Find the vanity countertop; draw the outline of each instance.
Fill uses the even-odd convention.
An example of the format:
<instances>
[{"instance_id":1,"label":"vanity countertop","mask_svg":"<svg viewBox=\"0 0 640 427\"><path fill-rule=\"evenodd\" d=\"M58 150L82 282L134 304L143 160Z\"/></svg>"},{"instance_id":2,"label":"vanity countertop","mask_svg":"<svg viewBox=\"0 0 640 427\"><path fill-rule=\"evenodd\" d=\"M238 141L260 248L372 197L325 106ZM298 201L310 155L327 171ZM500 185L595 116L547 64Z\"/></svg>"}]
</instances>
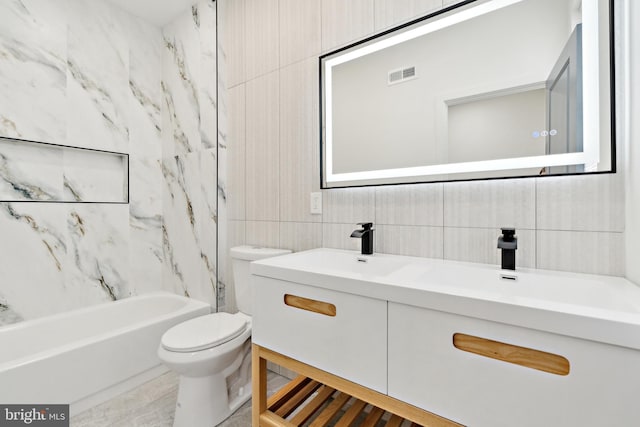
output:
<instances>
[{"instance_id":1,"label":"vanity countertop","mask_svg":"<svg viewBox=\"0 0 640 427\"><path fill-rule=\"evenodd\" d=\"M251 263L251 274L383 300L535 329L632 348L640 350L640 288L624 278L616 277L520 268L515 271L501 270L497 265L492 265L383 254L364 256L354 251L321 248L258 261Z\"/></svg>"}]
</instances>

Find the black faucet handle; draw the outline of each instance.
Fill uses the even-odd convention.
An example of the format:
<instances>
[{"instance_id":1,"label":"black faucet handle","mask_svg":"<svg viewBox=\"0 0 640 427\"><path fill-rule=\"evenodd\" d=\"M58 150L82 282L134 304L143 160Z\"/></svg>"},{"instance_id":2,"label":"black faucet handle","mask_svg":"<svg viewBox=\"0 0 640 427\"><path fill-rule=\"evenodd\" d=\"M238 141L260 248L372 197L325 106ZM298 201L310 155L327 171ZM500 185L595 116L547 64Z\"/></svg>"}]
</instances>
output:
<instances>
[{"instance_id":1,"label":"black faucet handle","mask_svg":"<svg viewBox=\"0 0 640 427\"><path fill-rule=\"evenodd\" d=\"M515 235L516 231L515 228L511 228L507 227L501 229L505 241L509 241L513 239Z\"/></svg>"},{"instance_id":2,"label":"black faucet handle","mask_svg":"<svg viewBox=\"0 0 640 427\"><path fill-rule=\"evenodd\" d=\"M371 222L361 222L363 223L359 223L356 225L362 226L364 230L369 230L373 227L373 223Z\"/></svg>"}]
</instances>

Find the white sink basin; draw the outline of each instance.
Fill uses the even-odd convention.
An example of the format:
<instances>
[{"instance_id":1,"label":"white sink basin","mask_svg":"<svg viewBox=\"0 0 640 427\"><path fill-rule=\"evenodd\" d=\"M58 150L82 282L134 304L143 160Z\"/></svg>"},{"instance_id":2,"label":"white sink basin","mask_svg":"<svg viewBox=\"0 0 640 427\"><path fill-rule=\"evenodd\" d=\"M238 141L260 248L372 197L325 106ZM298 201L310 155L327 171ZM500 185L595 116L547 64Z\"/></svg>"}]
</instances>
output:
<instances>
[{"instance_id":1,"label":"white sink basin","mask_svg":"<svg viewBox=\"0 0 640 427\"><path fill-rule=\"evenodd\" d=\"M272 258L270 265L297 270L349 277L358 278L370 277L371 278L388 276L407 266L406 259L385 254L361 255L356 252L330 249L318 249L316 250L295 253L285 257Z\"/></svg>"},{"instance_id":2,"label":"white sink basin","mask_svg":"<svg viewBox=\"0 0 640 427\"><path fill-rule=\"evenodd\" d=\"M529 269L513 271L500 270L500 266L381 254L362 256L357 252L322 248L253 262L251 266L252 274L400 303L511 324L636 348L640 349L640 288L623 278Z\"/></svg>"},{"instance_id":3,"label":"white sink basin","mask_svg":"<svg viewBox=\"0 0 640 427\"><path fill-rule=\"evenodd\" d=\"M483 299L497 299L508 302L531 300L556 304L566 304L591 307L597 309L614 310L640 314L640 288L620 278L531 269L501 270L498 266L382 254L365 256L353 251L322 248L269 259L256 263L251 272L260 275L264 265L270 273L279 270L280 275L295 275L295 280L310 284L306 276L313 275L316 281L318 276L329 277L334 281L343 279L354 280L406 288L430 290ZM350 292L352 285L338 290Z\"/></svg>"},{"instance_id":4,"label":"white sink basin","mask_svg":"<svg viewBox=\"0 0 640 427\"><path fill-rule=\"evenodd\" d=\"M485 299L496 299L513 303L538 302L542 304L563 304L589 307L596 309L640 313L640 288L623 279L604 276L586 275L544 270L520 269L514 271L500 270L498 266L455 262L444 262L439 265L433 266L427 271L412 275L404 280L405 285L417 287L427 284L433 287L439 287L444 291Z\"/></svg>"}]
</instances>

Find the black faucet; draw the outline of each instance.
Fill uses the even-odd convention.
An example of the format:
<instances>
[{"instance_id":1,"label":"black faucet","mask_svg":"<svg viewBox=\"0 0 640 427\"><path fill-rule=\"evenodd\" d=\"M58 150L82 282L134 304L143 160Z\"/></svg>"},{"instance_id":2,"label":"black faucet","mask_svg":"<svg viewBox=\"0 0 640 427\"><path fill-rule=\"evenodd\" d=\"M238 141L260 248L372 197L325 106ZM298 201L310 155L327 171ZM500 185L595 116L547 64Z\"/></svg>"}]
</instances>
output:
<instances>
[{"instance_id":1,"label":"black faucet","mask_svg":"<svg viewBox=\"0 0 640 427\"><path fill-rule=\"evenodd\" d=\"M373 233L374 229L372 228L373 224L369 222L367 223L359 223L356 225L360 225L363 227L362 229L354 230L351 235L352 238L361 238L361 253L364 255L369 255L373 254Z\"/></svg>"},{"instance_id":2,"label":"black faucet","mask_svg":"<svg viewBox=\"0 0 640 427\"><path fill-rule=\"evenodd\" d=\"M502 228L501 230L503 234L498 239L497 247L502 250L502 259L501 268L509 270L515 270L516 263L515 262L515 253L517 249L517 237L515 234L516 230L513 228Z\"/></svg>"}]
</instances>

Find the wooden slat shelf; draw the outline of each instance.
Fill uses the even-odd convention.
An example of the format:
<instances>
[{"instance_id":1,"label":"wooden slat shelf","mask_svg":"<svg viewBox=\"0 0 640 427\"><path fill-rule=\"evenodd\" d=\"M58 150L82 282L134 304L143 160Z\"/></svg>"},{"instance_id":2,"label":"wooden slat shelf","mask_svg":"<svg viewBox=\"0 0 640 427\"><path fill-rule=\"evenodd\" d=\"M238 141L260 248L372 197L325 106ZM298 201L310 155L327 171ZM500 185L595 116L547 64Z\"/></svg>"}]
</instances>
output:
<instances>
[{"instance_id":1,"label":"wooden slat shelf","mask_svg":"<svg viewBox=\"0 0 640 427\"><path fill-rule=\"evenodd\" d=\"M269 399L267 405L267 410L286 421L288 425L318 427L332 426L337 427L362 426L376 426L381 419L387 419L385 426L392 427L399 427L405 419L368 403L303 376L299 376L283 388L281 392ZM270 422L277 418L270 415ZM407 422L408 427L412 422Z\"/></svg>"},{"instance_id":2,"label":"wooden slat shelf","mask_svg":"<svg viewBox=\"0 0 640 427\"><path fill-rule=\"evenodd\" d=\"M374 391L254 344L253 349L253 427L264 427L374 427L383 425L389 427L457 427L463 427L459 424ZM271 361L301 374L268 399L266 397L266 360Z\"/></svg>"}]
</instances>

